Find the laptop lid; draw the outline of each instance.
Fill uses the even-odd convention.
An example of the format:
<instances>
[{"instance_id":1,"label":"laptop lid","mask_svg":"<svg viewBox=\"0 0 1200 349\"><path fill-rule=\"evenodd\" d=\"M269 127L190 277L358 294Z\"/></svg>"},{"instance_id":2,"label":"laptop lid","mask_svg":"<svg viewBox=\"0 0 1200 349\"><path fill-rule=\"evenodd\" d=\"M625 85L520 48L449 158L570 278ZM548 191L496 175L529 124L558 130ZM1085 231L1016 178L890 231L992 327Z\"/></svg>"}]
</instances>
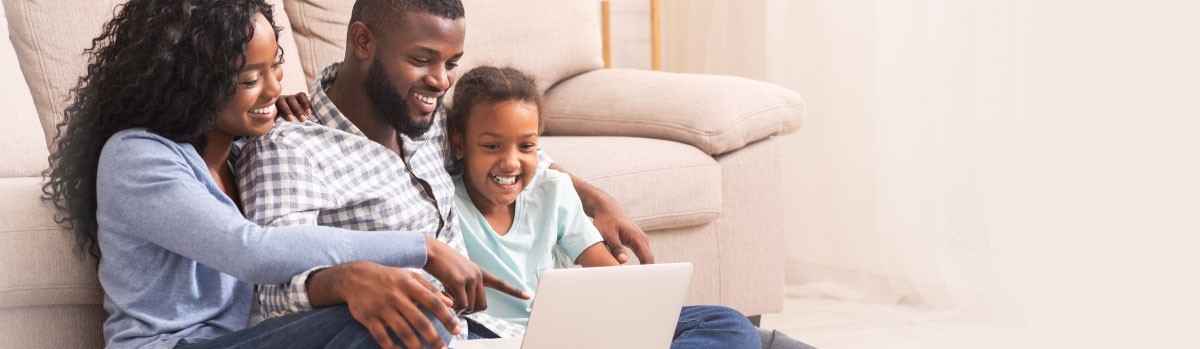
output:
<instances>
[{"instance_id":1,"label":"laptop lid","mask_svg":"<svg viewBox=\"0 0 1200 349\"><path fill-rule=\"evenodd\" d=\"M556 269L547 271L542 274L522 345L523 349L557 348L586 349L636 348L659 349L669 348L694 267L689 263L634 265L611 267Z\"/></svg>"},{"instance_id":2,"label":"laptop lid","mask_svg":"<svg viewBox=\"0 0 1200 349\"><path fill-rule=\"evenodd\" d=\"M614 348L647 349L665 349L669 348L693 271L692 263L672 263L668 264L634 265L611 267L556 269L546 271L541 276L532 307L531 316L523 339L514 338L487 340L457 341L451 344L451 348L516 349L518 342L521 349L610 349Z\"/></svg>"},{"instance_id":3,"label":"laptop lid","mask_svg":"<svg viewBox=\"0 0 1200 349\"><path fill-rule=\"evenodd\" d=\"M480 339L450 343L451 348L474 349L610 349L614 348L647 349L666 349L671 347L671 341L691 278L692 263L673 263L669 264L635 265L546 270L541 276L524 338Z\"/></svg>"}]
</instances>

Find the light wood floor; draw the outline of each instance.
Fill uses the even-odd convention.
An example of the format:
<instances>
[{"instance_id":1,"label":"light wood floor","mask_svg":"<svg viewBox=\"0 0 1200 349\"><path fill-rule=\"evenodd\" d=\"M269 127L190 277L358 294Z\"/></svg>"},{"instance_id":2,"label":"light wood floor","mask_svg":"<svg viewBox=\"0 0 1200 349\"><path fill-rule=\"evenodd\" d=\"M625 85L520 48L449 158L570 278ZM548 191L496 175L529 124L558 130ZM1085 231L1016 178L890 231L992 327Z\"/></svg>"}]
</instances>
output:
<instances>
[{"instance_id":1,"label":"light wood floor","mask_svg":"<svg viewBox=\"0 0 1200 349\"><path fill-rule=\"evenodd\" d=\"M783 313L763 315L761 327L778 329L792 337L821 349L882 348L892 349L983 348L1031 348L1027 337L1017 336L1020 332L1006 329L993 325L981 325L939 320L922 320L938 318L936 313L912 307L821 299L787 298Z\"/></svg>"}]
</instances>

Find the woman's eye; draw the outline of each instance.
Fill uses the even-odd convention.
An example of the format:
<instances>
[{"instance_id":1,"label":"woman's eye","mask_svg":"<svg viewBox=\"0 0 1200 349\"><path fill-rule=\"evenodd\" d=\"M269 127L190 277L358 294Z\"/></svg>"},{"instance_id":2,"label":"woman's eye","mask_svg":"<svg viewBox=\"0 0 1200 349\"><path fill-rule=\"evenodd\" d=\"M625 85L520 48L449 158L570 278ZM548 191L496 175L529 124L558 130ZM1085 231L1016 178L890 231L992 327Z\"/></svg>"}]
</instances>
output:
<instances>
[{"instance_id":1,"label":"woman's eye","mask_svg":"<svg viewBox=\"0 0 1200 349\"><path fill-rule=\"evenodd\" d=\"M259 81L257 78L252 80L251 80L240 83L245 86L252 87L257 85Z\"/></svg>"},{"instance_id":2,"label":"woman's eye","mask_svg":"<svg viewBox=\"0 0 1200 349\"><path fill-rule=\"evenodd\" d=\"M485 149L490 150L495 150L499 149L499 145L495 144L484 144L481 146Z\"/></svg>"},{"instance_id":3,"label":"woman's eye","mask_svg":"<svg viewBox=\"0 0 1200 349\"><path fill-rule=\"evenodd\" d=\"M537 144L533 143L526 143L521 145L521 149L527 151L532 150L536 150L537 148Z\"/></svg>"}]
</instances>

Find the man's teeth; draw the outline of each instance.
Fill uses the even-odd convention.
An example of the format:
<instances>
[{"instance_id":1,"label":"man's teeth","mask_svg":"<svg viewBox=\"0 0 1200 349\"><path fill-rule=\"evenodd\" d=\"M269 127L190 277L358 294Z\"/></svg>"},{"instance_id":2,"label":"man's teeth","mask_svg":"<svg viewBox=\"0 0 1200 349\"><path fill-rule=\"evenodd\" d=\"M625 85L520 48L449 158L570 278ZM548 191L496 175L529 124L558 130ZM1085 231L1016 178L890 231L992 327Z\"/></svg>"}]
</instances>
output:
<instances>
[{"instance_id":1,"label":"man's teeth","mask_svg":"<svg viewBox=\"0 0 1200 349\"><path fill-rule=\"evenodd\" d=\"M489 178L496 183L504 186L511 185L515 184L517 177L515 176L500 176L489 174Z\"/></svg>"},{"instance_id":2,"label":"man's teeth","mask_svg":"<svg viewBox=\"0 0 1200 349\"><path fill-rule=\"evenodd\" d=\"M431 104L431 105L436 103L437 97L429 96L425 96L414 92L414 96L421 101L426 104Z\"/></svg>"},{"instance_id":3,"label":"man's teeth","mask_svg":"<svg viewBox=\"0 0 1200 349\"><path fill-rule=\"evenodd\" d=\"M272 113L276 111L276 105L273 104L266 107L261 108L253 109L249 112L256 114L268 114Z\"/></svg>"}]
</instances>

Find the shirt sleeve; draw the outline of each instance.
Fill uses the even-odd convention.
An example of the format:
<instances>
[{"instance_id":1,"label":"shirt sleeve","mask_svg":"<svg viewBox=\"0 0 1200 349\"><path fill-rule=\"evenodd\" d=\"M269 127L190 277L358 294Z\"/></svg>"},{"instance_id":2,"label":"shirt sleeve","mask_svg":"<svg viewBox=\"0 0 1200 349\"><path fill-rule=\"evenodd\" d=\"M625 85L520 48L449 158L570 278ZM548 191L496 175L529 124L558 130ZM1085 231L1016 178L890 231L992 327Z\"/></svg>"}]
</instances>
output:
<instances>
[{"instance_id":1,"label":"shirt sleeve","mask_svg":"<svg viewBox=\"0 0 1200 349\"><path fill-rule=\"evenodd\" d=\"M558 239L557 244L570 259L572 264L576 263L580 254L589 247L603 240L599 232L584 212L581 202L569 176L564 173L552 170L542 170L546 172L545 179L553 185L553 190L547 192L554 196L553 201L556 205Z\"/></svg>"},{"instance_id":2,"label":"shirt sleeve","mask_svg":"<svg viewBox=\"0 0 1200 349\"><path fill-rule=\"evenodd\" d=\"M277 141L264 136L249 142L245 145L237 162L235 172L246 218L262 226L317 225L321 207L332 207L334 199L319 175L321 168L310 156L285 140Z\"/></svg>"},{"instance_id":3,"label":"shirt sleeve","mask_svg":"<svg viewBox=\"0 0 1200 349\"><path fill-rule=\"evenodd\" d=\"M319 222L320 210L325 207L333 207L335 198L322 180L320 164L314 162L312 157L284 139L278 140L264 136L248 142L242 150L236 169L240 195L247 218L262 226L316 226ZM313 310L306 288L308 276L313 272L328 266L318 266L296 275L288 282L277 284L258 284L255 288L263 316L269 318Z\"/></svg>"},{"instance_id":4,"label":"shirt sleeve","mask_svg":"<svg viewBox=\"0 0 1200 349\"><path fill-rule=\"evenodd\" d=\"M422 267L427 259L423 234L416 232L381 231L349 233L340 229L314 226L262 227L244 218L228 198L217 191L208 174L192 168L185 159L192 158L201 161L197 155L172 142L149 133L131 133L114 136L101 154L97 179L98 220L110 233L132 235L246 282L258 284L277 284L290 281L292 277L315 267L364 260L397 267Z\"/></svg>"}]
</instances>

